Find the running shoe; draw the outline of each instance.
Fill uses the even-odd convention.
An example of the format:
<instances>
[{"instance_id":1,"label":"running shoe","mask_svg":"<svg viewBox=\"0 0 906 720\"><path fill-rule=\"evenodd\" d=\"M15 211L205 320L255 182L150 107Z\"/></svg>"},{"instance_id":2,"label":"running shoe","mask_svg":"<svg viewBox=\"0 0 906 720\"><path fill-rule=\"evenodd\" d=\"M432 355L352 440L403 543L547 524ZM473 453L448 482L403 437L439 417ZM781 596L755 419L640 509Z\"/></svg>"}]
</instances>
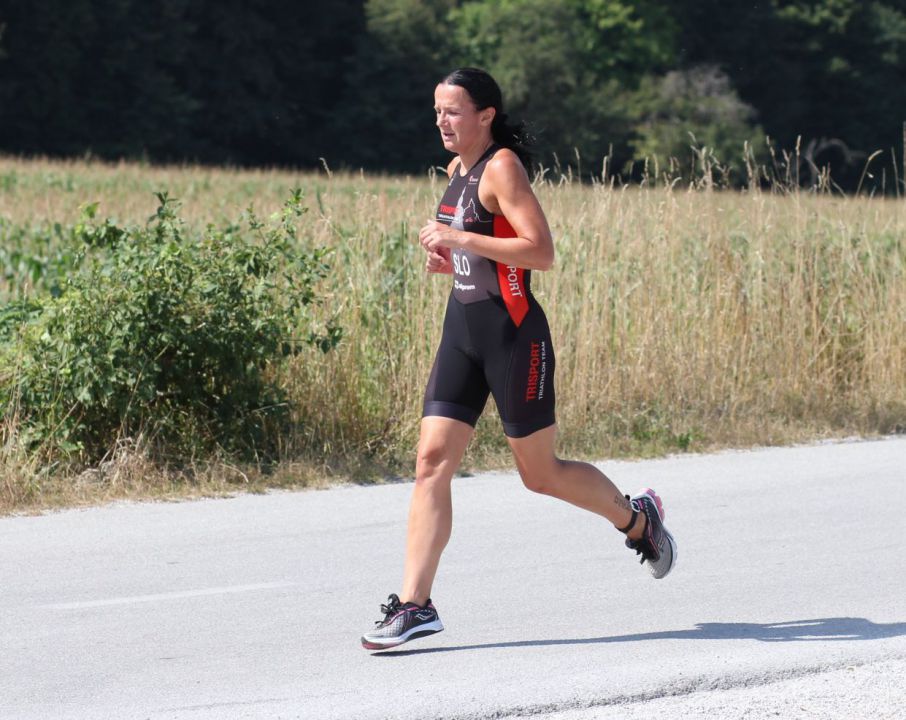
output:
<instances>
[{"instance_id":1,"label":"running shoe","mask_svg":"<svg viewBox=\"0 0 906 720\"><path fill-rule=\"evenodd\" d=\"M364 648L371 650L382 650L397 646L414 639L442 631L444 627L430 598L424 607L410 602L403 604L396 594L390 594L387 604L380 605L385 619L377 621L375 629L363 635L361 641Z\"/></svg>"},{"instance_id":2,"label":"running shoe","mask_svg":"<svg viewBox=\"0 0 906 720\"><path fill-rule=\"evenodd\" d=\"M647 522L643 536L637 540L626 539L626 545L641 556L640 564L647 562L650 573L656 579L664 578L672 569L677 559L677 548L675 540L662 522L665 514L661 500L654 490L647 488L629 499L633 509L645 515Z\"/></svg>"}]
</instances>

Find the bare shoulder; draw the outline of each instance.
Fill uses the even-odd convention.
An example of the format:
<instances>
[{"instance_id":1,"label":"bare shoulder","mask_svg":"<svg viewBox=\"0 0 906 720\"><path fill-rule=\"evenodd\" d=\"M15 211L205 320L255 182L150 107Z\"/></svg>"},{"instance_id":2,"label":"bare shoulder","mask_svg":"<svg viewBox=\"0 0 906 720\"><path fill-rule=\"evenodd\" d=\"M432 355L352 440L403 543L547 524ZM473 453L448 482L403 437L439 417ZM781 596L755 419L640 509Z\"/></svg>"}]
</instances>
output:
<instances>
[{"instance_id":1,"label":"bare shoulder","mask_svg":"<svg viewBox=\"0 0 906 720\"><path fill-rule=\"evenodd\" d=\"M496 212L501 200L520 198L533 193L527 172L517 154L512 150L505 148L500 148L488 162L482 178L482 184L479 188L479 196L483 204L492 212Z\"/></svg>"},{"instance_id":2,"label":"bare shoulder","mask_svg":"<svg viewBox=\"0 0 906 720\"><path fill-rule=\"evenodd\" d=\"M507 182L513 182L514 180L521 179L527 182L528 178L527 172L518 156L513 150L506 148L500 148L488 162L486 167L486 171L491 173L492 179Z\"/></svg>"},{"instance_id":3,"label":"bare shoulder","mask_svg":"<svg viewBox=\"0 0 906 720\"><path fill-rule=\"evenodd\" d=\"M487 163L479 189L479 199L486 208L496 214L512 213L514 206L523 205L528 201L530 204L537 205L528 175L516 152L502 147Z\"/></svg>"}]
</instances>

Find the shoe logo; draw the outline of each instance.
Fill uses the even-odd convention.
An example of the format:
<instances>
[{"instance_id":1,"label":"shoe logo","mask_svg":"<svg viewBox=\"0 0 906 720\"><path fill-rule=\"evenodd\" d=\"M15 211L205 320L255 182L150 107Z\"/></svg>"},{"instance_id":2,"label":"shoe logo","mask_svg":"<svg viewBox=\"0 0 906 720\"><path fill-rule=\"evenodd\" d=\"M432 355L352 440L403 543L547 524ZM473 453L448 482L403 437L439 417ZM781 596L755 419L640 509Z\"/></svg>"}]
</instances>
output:
<instances>
[{"instance_id":1,"label":"shoe logo","mask_svg":"<svg viewBox=\"0 0 906 720\"><path fill-rule=\"evenodd\" d=\"M433 613L423 611L415 613L416 619L424 621L432 619Z\"/></svg>"}]
</instances>

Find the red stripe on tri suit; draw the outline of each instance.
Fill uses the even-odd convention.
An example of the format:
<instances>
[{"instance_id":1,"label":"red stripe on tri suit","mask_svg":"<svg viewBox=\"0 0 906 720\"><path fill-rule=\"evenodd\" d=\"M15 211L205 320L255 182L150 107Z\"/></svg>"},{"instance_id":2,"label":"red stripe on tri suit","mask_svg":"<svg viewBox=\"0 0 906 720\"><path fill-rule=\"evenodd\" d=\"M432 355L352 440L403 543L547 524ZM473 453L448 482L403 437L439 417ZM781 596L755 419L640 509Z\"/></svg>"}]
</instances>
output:
<instances>
[{"instance_id":1,"label":"red stripe on tri suit","mask_svg":"<svg viewBox=\"0 0 906 720\"><path fill-rule=\"evenodd\" d=\"M497 273L500 292L511 318L516 326L520 325L528 311L529 307L524 278L524 269L497 262ZM501 215L494 215L494 221L493 236L497 238L509 238L518 236L506 218Z\"/></svg>"}]
</instances>

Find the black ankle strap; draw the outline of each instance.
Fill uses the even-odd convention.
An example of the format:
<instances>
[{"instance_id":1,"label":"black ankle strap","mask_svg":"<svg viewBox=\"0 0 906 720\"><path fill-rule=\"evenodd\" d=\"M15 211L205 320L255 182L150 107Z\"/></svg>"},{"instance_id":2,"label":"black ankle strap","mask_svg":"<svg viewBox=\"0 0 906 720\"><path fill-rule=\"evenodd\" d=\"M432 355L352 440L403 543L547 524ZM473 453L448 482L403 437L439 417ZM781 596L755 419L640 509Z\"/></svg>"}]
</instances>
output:
<instances>
[{"instance_id":1,"label":"black ankle strap","mask_svg":"<svg viewBox=\"0 0 906 720\"><path fill-rule=\"evenodd\" d=\"M621 528L617 528L619 532L621 532L625 534L632 530L636 523L639 513L639 512L632 507L632 514L631 518L629 522L625 527ZM625 495L627 500L631 500L629 495Z\"/></svg>"}]
</instances>

